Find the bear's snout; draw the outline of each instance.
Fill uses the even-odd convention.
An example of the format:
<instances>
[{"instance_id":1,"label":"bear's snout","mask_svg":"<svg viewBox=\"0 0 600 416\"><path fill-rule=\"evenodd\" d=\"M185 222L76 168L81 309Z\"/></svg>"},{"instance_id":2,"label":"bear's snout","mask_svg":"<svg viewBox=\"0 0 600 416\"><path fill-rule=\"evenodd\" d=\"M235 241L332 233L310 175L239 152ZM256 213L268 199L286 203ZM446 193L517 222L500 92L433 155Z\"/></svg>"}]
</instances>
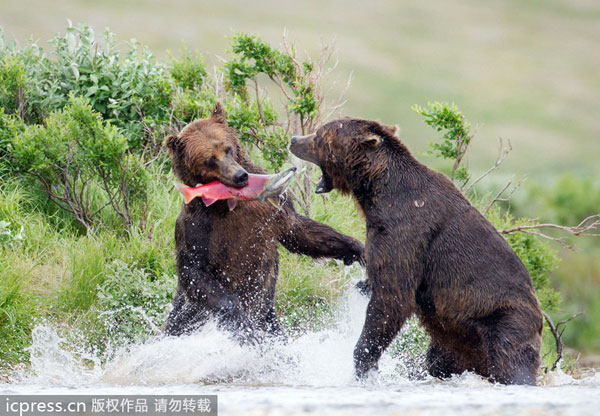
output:
<instances>
[{"instance_id":1,"label":"bear's snout","mask_svg":"<svg viewBox=\"0 0 600 416\"><path fill-rule=\"evenodd\" d=\"M318 162L312 142L315 137L315 133L305 136L292 136L289 149L293 154L301 159L317 164Z\"/></svg>"},{"instance_id":2,"label":"bear's snout","mask_svg":"<svg viewBox=\"0 0 600 416\"><path fill-rule=\"evenodd\" d=\"M243 169L239 169L233 176L233 180L235 184L239 186L243 186L247 183L248 179L248 173Z\"/></svg>"}]
</instances>

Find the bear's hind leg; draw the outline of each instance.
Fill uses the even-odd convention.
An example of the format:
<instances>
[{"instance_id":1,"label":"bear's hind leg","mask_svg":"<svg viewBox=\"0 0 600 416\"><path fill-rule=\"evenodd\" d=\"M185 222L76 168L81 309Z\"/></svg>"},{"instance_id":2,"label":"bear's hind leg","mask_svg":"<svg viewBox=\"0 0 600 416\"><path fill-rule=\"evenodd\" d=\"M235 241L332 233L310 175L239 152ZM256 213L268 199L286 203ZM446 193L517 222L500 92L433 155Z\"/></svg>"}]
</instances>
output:
<instances>
[{"instance_id":1,"label":"bear's hind leg","mask_svg":"<svg viewBox=\"0 0 600 416\"><path fill-rule=\"evenodd\" d=\"M535 385L541 360L540 355L541 337L536 328L532 327L533 323L531 317L507 313L485 326L481 332L484 350L487 354L487 370L484 375L489 377L491 381L507 384L516 384Z\"/></svg>"},{"instance_id":2,"label":"bear's hind leg","mask_svg":"<svg viewBox=\"0 0 600 416\"><path fill-rule=\"evenodd\" d=\"M427 369L430 375L437 378L444 379L450 378L453 375L461 374L468 369L460 367L458 358L447 349L432 340L432 341L428 348L426 358L426 363Z\"/></svg>"},{"instance_id":3,"label":"bear's hind leg","mask_svg":"<svg viewBox=\"0 0 600 416\"><path fill-rule=\"evenodd\" d=\"M199 327L206 320L207 316L206 312L196 305L188 302L183 291L178 288L173 303L173 308L169 314L167 321L163 328L165 335L175 336L179 336L183 334L191 332Z\"/></svg>"},{"instance_id":4,"label":"bear's hind leg","mask_svg":"<svg viewBox=\"0 0 600 416\"><path fill-rule=\"evenodd\" d=\"M536 379L540 365L539 348L530 342L515 351L511 347L510 351L503 350L503 347L497 347L491 346L488 357L489 380L503 384L536 385Z\"/></svg>"}]
</instances>

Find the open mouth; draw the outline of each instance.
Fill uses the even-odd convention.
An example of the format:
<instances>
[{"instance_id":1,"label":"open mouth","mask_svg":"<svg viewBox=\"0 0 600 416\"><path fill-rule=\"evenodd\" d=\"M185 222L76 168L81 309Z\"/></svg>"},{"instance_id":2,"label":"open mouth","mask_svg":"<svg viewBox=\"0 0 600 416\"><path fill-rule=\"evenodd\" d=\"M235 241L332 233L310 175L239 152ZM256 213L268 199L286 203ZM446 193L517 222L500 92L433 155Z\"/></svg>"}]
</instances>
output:
<instances>
[{"instance_id":1,"label":"open mouth","mask_svg":"<svg viewBox=\"0 0 600 416\"><path fill-rule=\"evenodd\" d=\"M317 184L316 188L315 193L320 194L328 193L329 192L333 189L333 185L332 180L326 172L321 168L322 175Z\"/></svg>"}]
</instances>

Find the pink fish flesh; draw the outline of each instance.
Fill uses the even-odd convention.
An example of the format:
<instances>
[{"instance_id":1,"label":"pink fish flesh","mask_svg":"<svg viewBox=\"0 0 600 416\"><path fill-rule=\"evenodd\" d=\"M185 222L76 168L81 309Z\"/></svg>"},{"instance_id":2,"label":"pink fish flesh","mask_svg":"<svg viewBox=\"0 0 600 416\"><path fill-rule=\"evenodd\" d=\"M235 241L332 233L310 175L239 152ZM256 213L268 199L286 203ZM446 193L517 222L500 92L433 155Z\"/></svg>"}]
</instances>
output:
<instances>
[{"instance_id":1,"label":"pink fish flesh","mask_svg":"<svg viewBox=\"0 0 600 416\"><path fill-rule=\"evenodd\" d=\"M290 183L296 168L292 168L276 174L255 174L249 173L247 183L244 187L238 188L226 185L218 181L214 181L207 184L200 184L195 187L190 187L177 182L174 183L176 188L183 194L186 205L196 197L201 197L205 205L208 206L219 200L228 200L228 205L230 210L234 209L238 200L262 200L275 197L282 193Z\"/></svg>"}]
</instances>

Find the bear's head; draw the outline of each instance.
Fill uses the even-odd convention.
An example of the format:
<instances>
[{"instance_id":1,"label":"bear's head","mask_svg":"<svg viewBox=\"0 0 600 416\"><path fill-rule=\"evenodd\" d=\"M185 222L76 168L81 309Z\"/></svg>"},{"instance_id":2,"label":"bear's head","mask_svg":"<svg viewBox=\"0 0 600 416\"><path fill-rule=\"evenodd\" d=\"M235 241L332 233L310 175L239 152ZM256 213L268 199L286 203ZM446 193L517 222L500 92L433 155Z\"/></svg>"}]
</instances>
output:
<instances>
[{"instance_id":1,"label":"bear's head","mask_svg":"<svg viewBox=\"0 0 600 416\"><path fill-rule=\"evenodd\" d=\"M359 186L365 187L382 175L387 168L390 160L390 152L402 151L409 152L396 135L398 130L397 126L387 126L374 121L352 118L345 118L332 121L318 128L315 133L305 136L296 136L291 139L290 151L299 158L314 163L321 168L322 176L317 185L316 193L326 193L336 188L343 193L349 193Z\"/></svg>"},{"instance_id":2,"label":"bear's head","mask_svg":"<svg viewBox=\"0 0 600 416\"><path fill-rule=\"evenodd\" d=\"M239 163L244 157L235 131L227 126L226 115L220 103L217 103L208 118L195 121L183 128L178 136L172 136L165 139L165 144L168 148L172 158L172 165L174 172L182 182L189 186L195 186L199 184L205 184L216 180L233 187L243 187L247 183L248 173Z\"/></svg>"}]
</instances>

